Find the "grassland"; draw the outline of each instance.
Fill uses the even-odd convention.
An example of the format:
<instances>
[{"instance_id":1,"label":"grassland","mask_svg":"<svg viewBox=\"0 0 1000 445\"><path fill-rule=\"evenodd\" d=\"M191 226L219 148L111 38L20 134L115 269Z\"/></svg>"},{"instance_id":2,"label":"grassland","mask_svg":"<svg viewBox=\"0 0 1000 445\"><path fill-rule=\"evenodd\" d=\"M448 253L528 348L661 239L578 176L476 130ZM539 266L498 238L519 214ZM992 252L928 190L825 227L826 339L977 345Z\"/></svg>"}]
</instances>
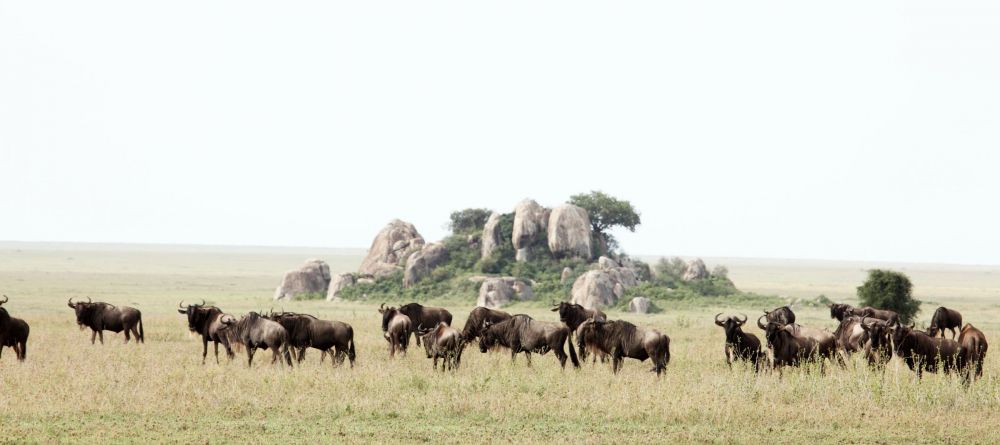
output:
<instances>
[{"instance_id":1,"label":"grassland","mask_svg":"<svg viewBox=\"0 0 1000 445\"><path fill-rule=\"evenodd\" d=\"M884 374L853 363L846 369L761 375L740 367L731 370L724 365L721 330L712 323L712 314L735 309L716 306L669 308L657 315L610 314L666 332L672 339L672 361L665 376L657 379L644 364L628 360L622 373L614 377L607 366L586 364L580 371L560 370L554 356L537 357L531 369L520 358L512 365L507 354L480 354L475 347L466 351L462 369L453 374L432 373L430 363L415 349L406 357L388 360L374 303L283 302L284 308L348 322L355 327L359 358L355 369L319 365L317 352L308 353L305 365L291 370L260 360L249 370L243 360L200 365L201 340L188 335L184 319L175 310L178 300L204 298L233 313L271 308L271 296L282 272L310 257L324 258L337 271L356 268L361 252L348 250L13 244L0 244L0 291L12 297L7 310L32 323L27 362L19 365L8 348L0 362L0 441L23 443L150 443L505 442L846 443L999 443L997 412L1000 407L1000 353L989 354L985 378L967 390L955 378L933 375L919 381L895 359ZM740 289L808 299L820 294L846 301L871 265L827 262L723 260ZM912 276L918 298L955 307L994 340L1000 332L1000 268L894 264ZM106 336L107 345L90 346L88 334L77 329L65 298L86 295L143 310L147 344L123 345L121 335ZM835 327L823 309L804 305L795 309L804 324ZM468 302L444 302L462 325L474 299L470 294ZM542 319L555 319L544 307L531 304L509 308ZM926 321L932 308L927 307L919 320Z\"/></svg>"}]
</instances>

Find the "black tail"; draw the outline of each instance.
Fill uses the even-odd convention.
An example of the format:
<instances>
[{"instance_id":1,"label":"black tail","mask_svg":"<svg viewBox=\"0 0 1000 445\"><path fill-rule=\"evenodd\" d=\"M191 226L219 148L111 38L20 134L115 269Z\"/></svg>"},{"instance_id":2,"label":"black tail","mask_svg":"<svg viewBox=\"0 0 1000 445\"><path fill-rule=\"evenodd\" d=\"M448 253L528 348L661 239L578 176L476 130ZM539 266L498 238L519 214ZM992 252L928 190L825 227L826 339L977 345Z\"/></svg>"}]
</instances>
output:
<instances>
[{"instance_id":1,"label":"black tail","mask_svg":"<svg viewBox=\"0 0 1000 445\"><path fill-rule=\"evenodd\" d=\"M144 344L144 331L142 319L140 314L139 323L139 341Z\"/></svg>"},{"instance_id":2,"label":"black tail","mask_svg":"<svg viewBox=\"0 0 1000 445\"><path fill-rule=\"evenodd\" d=\"M355 343L353 337L349 340L348 357L348 358L352 367L353 367L356 358Z\"/></svg>"},{"instance_id":3,"label":"black tail","mask_svg":"<svg viewBox=\"0 0 1000 445\"><path fill-rule=\"evenodd\" d=\"M21 361L24 361L26 358L26 348L27 342L26 340L21 343L20 348L20 356L17 358ZM980 365L981 367L981 362Z\"/></svg>"},{"instance_id":4,"label":"black tail","mask_svg":"<svg viewBox=\"0 0 1000 445\"><path fill-rule=\"evenodd\" d=\"M572 363L575 368L580 368L580 364L572 341L567 341L568 345L569 353Z\"/></svg>"}]
</instances>

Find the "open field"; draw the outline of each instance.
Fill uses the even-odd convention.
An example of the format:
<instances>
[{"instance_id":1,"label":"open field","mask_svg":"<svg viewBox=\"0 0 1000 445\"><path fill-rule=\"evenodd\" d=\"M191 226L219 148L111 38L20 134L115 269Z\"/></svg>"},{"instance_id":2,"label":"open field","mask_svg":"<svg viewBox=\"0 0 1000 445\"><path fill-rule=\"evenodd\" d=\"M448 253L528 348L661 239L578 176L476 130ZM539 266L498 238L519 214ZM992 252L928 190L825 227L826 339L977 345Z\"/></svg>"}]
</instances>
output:
<instances>
[{"instance_id":1,"label":"open field","mask_svg":"<svg viewBox=\"0 0 1000 445\"><path fill-rule=\"evenodd\" d=\"M0 441L90 443L389 442L524 442L827 443L1000 443L996 414L1000 405L1000 341L988 356L985 378L967 390L953 377L930 375L920 382L895 359L883 375L852 363L848 369L759 375L742 368L728 369L724 363L722 330L711 322L719 311L750 312L755 308L699 307L646 316L612 313L608 315L657 328L671 337L672 360L665 375L657 380L646 364L627 359L623 373L613 377L608 366L585 364L581 370L560 370L552 354L534 358L534 368L526 368L522 356L512 365L507 353L481 354L475 346L466 350L462 369L453 374L432 373L430 362L415 348L407 356L389 361L374 303L285 302L274 306L351 323L355 329L359 364L353 369L321 366L317 351L308 352L305 365L291 370L269 364L270 352L258 354L253 369L247 369L242 353L235 362L200 364L201 340L188 334L184 318L175 311L178 301L204 298L235 314L271 308L271 296L283 272L314 256L328 261L335 272L355 269L363 254L358 250L75 245L0 243L0 291L12 297L7 310L31 323L27 362L19 365L8 348L0 362ZM836 262L732 259L721 260L740 289L807 299L822 293L835 300L849 300L869 265ZM910 274L917 298L957 308L992 340L1000 338L1000 267L889 265ZM122 345L122 335L108 335L104 346L92 346L76 325L65 298L86 295L121 305L132 305L143 311L146 345ZM826 310L804 306L795 308L802 324L835 328ZM508 309L553 321L556 316L540 305L525 304ZM461 327L475 299L471 294L467 303L445 302ZM919 320L926 323L933 308L925 306Z\"/></svg>"}]
</instances>

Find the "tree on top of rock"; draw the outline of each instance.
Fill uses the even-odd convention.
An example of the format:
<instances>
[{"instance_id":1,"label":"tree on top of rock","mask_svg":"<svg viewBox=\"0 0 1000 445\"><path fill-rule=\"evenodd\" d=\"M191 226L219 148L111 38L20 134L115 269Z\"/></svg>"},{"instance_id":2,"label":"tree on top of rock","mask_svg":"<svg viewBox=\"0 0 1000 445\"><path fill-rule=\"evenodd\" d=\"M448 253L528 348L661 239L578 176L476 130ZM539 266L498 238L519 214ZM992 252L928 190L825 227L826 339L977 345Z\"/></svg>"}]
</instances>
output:
<instances>
[{"instance_id":1,"label":"tree on top of rock","mask_svg":"<svg viewBox=\"0 0 1000 445\"><path fill-rule=\"evenodd\" d=\"M634 233L636 226L641 224L640 215L629 201L621 200L599 191L593 191L587 194L578 194L570 197L569 203L584 208L589 216L598 256L607 254L617 249L617 240L608 232L615 227L622 227Z\"/></svg>"},{"instance_id":2,"label":"tree on top of rock","mask_svg":"<svg viewBox=\"0 0 1000 445\"><path fill-rule=\"evenodd\" d=\"M472 234L482 231L484 226L492 213L490 210L481 208L468 208L462 210L451 212L449 227L453 234Z\"/></svg>"}]
</instances>

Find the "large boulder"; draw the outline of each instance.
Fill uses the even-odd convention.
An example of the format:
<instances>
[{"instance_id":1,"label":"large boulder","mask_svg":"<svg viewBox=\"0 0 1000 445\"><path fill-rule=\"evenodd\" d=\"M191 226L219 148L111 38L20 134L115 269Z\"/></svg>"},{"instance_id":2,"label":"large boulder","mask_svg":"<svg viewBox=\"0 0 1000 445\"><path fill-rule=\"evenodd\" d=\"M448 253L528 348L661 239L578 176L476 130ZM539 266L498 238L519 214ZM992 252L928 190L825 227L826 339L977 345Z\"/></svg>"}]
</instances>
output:
<instances>
[{"instance_id":1,"label":"large boulder","mask_svg":"<svg viewBox=\"0 0 1000 445\"><path fill-rule=\"evenodd\" d=\"M617 302L618 296L615 295L615 285L617 284L606 270L591 270L579 276L573 284L571 292L571 303L579 304L584 307L590 309L600 308L613 305Z\"/></svg>"},{"instance_id":2,"label":"large boulder","mask_svg":"<svg viewBox=\"0 0 1000 445\"><path fill-rule=\"evenodd\" d=\"M512 241L515 249L526 249L536 244L545 232L548 223L549 215L548 211L533 200L525 199L518 204L515 208L514 215Z\"/></svg>"},{"instance_id":3,"label":"large boulder","mask_svg":"<svg viewBox=\"0 0 1000 445\"><path fill-rule=\"evenodd\" d=\"M614 268L620 267L620 264L615 260L606 256L600 256L598 260L598 266L603 269Z\"/></svg>"},{"instance_id":4,"label":"large boulder","mask_svg":"<svg viewBox=\"0 0 1000 445\"><path fill-rule=\"evenodd\" d=\"M403 287L409 287L415 284L428 275L436 267L445 262L448 258L448 252L444 245L440 243L431 243L425 245L422 249L410 255L406 262L403 281Z\"/></svg>"},{"instance_id":5,"label":"large boulder","mask_svg":"<svg viewBox=\"0 0 1000 445\"><path fill-rule=\"evenodd\" d=\"M339 295L341 291L356 284L356 278L354 274L350 273L344 273L333 276L330 282L327 293L326 301L340 301Z\"/></svg>"},{"instance_id":6,"label":"large boulder","mask_svg":"<svg viewBox=\"0 0 1000 445\"><path fill-rule=\"evenodd\" d=\"M329 266L322 260L314 259L308 261L299 269L290 271L285 274L281 283L277 288L274 297L275 300L285 299L291 300L301 295L312 294L319 294L326 295L331 278Z\"/></svg>"},{"instance_id":7,"label":"large boulder","mask_svg":"<svg viewBox=\"0 0 1000 445\"><path fill-rule=\"evenodd\" d=\"M488 258L502 243L500 222L501 216L499 213L493 212L488 219L484 227L480 242L481 252L481 258Z\"/></svg>"},{"instance_id":8,"label":"large boulder","mask_svg":"<svg viewBox=\"0 0 1000 445\"><path fill-rule=\"evenodd\" d=\"M687 281L703 280L709 278L709 272L704 262L699 258L689 262L682 276L682 280Z\"/></svg>"},{"instance_id":9,"label":"large boulder","mask_svg":"<svg viewBox=\"0 0 1000 445\"><path fill-rule=\"evenodd\" d=\"M379 232L373 241L369 250L359 269L359 274L380 277L390 275L401 268L402 262L415 252L420 250L425 244L424 240L412 224L395 219Z\"/></svg>"},{"instance_id":10,"label":"large boulder","mask_svg":"<svg viewBox=\"0 0 1000 445\"><path fill-rule=\"evenodd\" d=\"M490 277L483 280L480 289L479 295L477 299L477 306L489 308L497 308L508 304L515 300L528 300L533 298L533 292L530 284L512 277Z\"/></svg>"},{"instance_id":11,"label":"large boulder","mask_svg":"<svg viewBox=\"0 0 1000 445\"><path fill-rule=\"evenodd\" d=\"M547 231L548 245L551 252L557 257L575 257L589 260L591 256L591 229L589 217L585 209L574 205L567 204L552 209L548 220Z\"/></svg>"},{"instance_id":12,"label":"large boulder","mask_svg":"<svg viewBox=\"0 0 1000 445\"><path fill-rule=\"evenodd\" d=\"M645 297L636 297L629 301L629 306L628 311L634 313L645 314L649 313L652 304L651 300Z\"/></svg>"}]
</instances>

